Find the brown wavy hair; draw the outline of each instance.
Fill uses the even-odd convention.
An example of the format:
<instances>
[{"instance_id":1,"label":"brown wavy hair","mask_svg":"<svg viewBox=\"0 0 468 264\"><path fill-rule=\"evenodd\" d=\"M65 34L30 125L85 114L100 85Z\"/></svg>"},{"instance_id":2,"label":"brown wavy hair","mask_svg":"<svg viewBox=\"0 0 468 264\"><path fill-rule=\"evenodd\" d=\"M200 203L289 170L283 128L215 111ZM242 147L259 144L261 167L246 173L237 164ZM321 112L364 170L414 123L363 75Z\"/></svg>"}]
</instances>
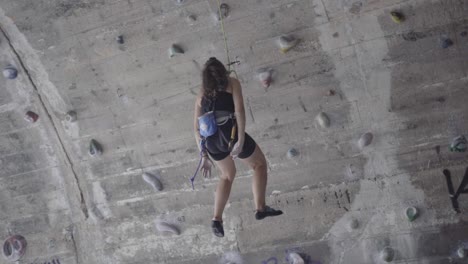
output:
<instances>
[{"instance_id":1,"label":"brown wavy hair","mask_svg":"<svg viewBox=\"0 0 468 264\"><path fill-rule=\"evenodd\" d=\"M227 87L228 83L228 72L223 64L218 60L214 57L212 57L205 63L205 67L202 73L202 90L204 98L212 98L216 97L218 91L225 91Z\"/></svg>"}]
</instances>

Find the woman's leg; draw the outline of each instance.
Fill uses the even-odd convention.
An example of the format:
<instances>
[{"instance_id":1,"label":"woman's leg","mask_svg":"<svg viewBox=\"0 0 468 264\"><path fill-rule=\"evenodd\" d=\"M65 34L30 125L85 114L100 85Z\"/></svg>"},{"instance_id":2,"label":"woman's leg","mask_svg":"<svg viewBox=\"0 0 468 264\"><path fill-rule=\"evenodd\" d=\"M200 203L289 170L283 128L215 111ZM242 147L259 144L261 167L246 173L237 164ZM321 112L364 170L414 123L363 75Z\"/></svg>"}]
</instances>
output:
<instances>
[{"instance_id":1,"label":"woman's leg","mask_svg":"<svg viewBox=\"0 0 468 264\"><path fill-rule=\"evenodd\" d=\"M265 200L267 180L267 166L265 157L259 146L257 145L252 155L244 159L242 159L248 166L252 168L254 172L252 184L252 189L254 197L255 206L257 211L262 211L265 207Z\"/></svg>"},{"instance_id":2,"label":"woman's leg","mask_svg":"<svg viewBox=\"0 0 468 264\"><path fill-rule=\"evenodd\" d=\"M228 156L222 160L215 162L221 173L219 182L218 183L215 195L215 203L213 220L222 221L222 215L227 202L228 201L232 185L236 172L235 164L231 156Z\"/></svg>"}]
</instances>

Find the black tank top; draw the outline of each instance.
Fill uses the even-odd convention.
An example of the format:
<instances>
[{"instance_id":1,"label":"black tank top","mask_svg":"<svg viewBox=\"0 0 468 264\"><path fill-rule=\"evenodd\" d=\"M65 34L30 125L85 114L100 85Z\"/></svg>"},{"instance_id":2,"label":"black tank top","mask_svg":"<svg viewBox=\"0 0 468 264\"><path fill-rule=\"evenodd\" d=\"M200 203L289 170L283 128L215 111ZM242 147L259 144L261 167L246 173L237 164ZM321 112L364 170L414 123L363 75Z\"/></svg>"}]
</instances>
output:
<instances>
[{"instance_id":1,"label":"black tank top","mask_svg":"<svg viewBox=\"0 0 468 264\"><path fill-rule=\"evenodd\" d=\"M217 94L215 102L215 108L214 110L222 111L226 111L234 113L235 111L234 103L232 94L226 91L218 91ZM214 100L211 98L207 98L203 97L202 102L203 113L209 112L209 111L213 110L213 106Z\"/></svg>"}]
</instances>

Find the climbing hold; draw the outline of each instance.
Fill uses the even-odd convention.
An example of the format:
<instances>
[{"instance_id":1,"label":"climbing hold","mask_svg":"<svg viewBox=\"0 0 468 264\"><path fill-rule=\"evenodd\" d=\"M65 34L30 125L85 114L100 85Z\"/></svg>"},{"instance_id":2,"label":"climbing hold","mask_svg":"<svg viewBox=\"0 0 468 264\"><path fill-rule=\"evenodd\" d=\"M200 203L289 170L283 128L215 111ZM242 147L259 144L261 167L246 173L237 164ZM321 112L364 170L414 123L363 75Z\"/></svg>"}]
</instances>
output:
<instances>
[{"instance_id":1,"label":"climbing hold","mask_svg":"<svg viewBox=\"0 0 468 264\"><path fill-rule=\"evenodd\" d=\"M31 111L27 111L24 118L25 118L25 120L31 123L35 123L38 119L39 118L38 114L35 114L37 113Z\"/></svg>"},{"instance_id":2,"label":"climbing hold","mask_svg":"<svg viewBox=\"0 0 468 264\"><path fill-rule=\"evenodd\" d=\"M358 141L358 146L361 150L365 147L371 144L373 139L373 134L369 132L363 134Z\"/></svg>"},{"instance_id":3,"label":"climbing hold","mask_svg":"<svg viewBox=\"0 0 468 264\"><path fill-rule=\"evenodd\" d=\"M185 0L175 0L176 4L181 5L185 3Z\"/></svg>"},{"instance_id":4,"label":"climbing hold","mask_svg":"<svg viewBox=\"0 0 468 264\"><path fill-rule=\"evenodd\" d=\"M327 95L329 96L333 96L337 93L335 91L331 89L331 90L328 91Z\"/></svg>"},{"instance_id":5,"label":"climbing hold","mask_svg":"<svg viewBox=\"0 0 468 264\"><path fill-rule=\"evenodd\" d=\"M242 257L239 253L239 252L234 251L230 251L223 254L223 255L219 262L219 264L243 264L244 262Z\"/></svg>"},{"instance_id":6,"label":"climbing hold","mask_svg":"<svg viewBox=\"0 0 468 264\"><path fill-rule=\"evenodd\" d=\"M452 142L450 146L450 151L455 152L465 152L467 148L467 141L465 137L466 136L460 135L462 136L458 136L453 139Z\"/></svg>"},{"instance_id":7,"label":"climbing hold","mask_svg":"<svg viewBox=\"0 0 468 264\"><path fill-rule=\"evenodd\" d=\"M330 125L330 120L328 116L328 115L323 112L321 112L316 116L315 121L323 128L328 128Z\"/></svg>"},{"instance_id":8,"label":"climbing hold","mask_svg":"<svg viewBox=\"0 0 468 264\"><path fill-rule=\"evenodd\" d=\"M102 155L103 151L102 147L96 140L92 139L91 139L89 147L89 155L93 157L99 156Z\"/></svg>"},{"instance_id":9,"label":"climbing hold","mask_svg":"<svg viewBox=\"0 0 468 264\"><path fill-rule=\"evenodd\" d=\"M226 3L222 3L219 7L219 10L216 11L215 16L216 20L219 21L228 17L229 13L229 7Z\"/></svg>"},{"instance_id":10,"label":"climbing hold","mask_svg":"<svg viewBox=\"0 0 468 264\"><path fill-rule=\"evenodd\" d=\"M20 260L20 259L25 253L27 245L26 239L23 236L19 235L13 235L5 240L3 246L3 256L9 261L14 262Z\"/></svg>"},{"instance_id":11,"label":"climbing hold","mask_svg":"<svg viewBox=\"0 0 468 264\"><path fill-rule=\"evenodd\" d=\"M116 39L117 43L120 44L124 44L124 40L123 35L119 35Z\"/></svg>"},{"instance_id":12,"label":"climbing hold","mask_svg":"<svg viewBox=\"0 0 468 264\"><path fill-rule=\"evenodd\" d=\"M287 153L288 158L293 158L299 155L299 152L294 148L290 148Z\"/></svg>"},{"instance_id":13,"label":"climbing hold","mask_svg":"<svg viewBox=\"0 0 468 264\"><path fill-rule=\"evenodd\" d=\"M160 180L154 175L147 172L145 172L144 174L143 172L142 178L156 190L161 191L163 190L163 186Z\"/></svg>"},{"instance_id":14,"label":"climbing hold","mask_svg":"<svg viewBox=\"0 0 468 264\"><path fill-rule=\"evenodd\" d=\"M271 195L273 196L281 194L281 191L277 190L272 191L272 194Z\"/></svg>"},{"instance_id":15,"label":"climbing hold","mask_svg":"<svg viewBox=\"0 0 468 264\"><path fill-rule=\"evenodd\" d=\"M160 220L159 219L156 223L156 227L158 231L165 233L171 233L176 235L180 235L180 230L173 224Z\"/></svg>"},{"instance_id":16,"label":"climbing hold","mask_svg":"<svg viewBox=\"0 0 468 264\"><path fill-rule=\"evenodd\" d=\"M187 16L187 21L191 24L193 24L197 19L197 17L195 15L191 14Z\"/></svg>"},{"instance_id":17,"label":"climbing hold","mask_svg":"<svg viewBox=\"0 0 468 264\"><path fill-rule=\"evenodd\" d=\"M358 228L359 226L359 222L358 220L353 218L353 219L350 220L349 224L349 228L352 230L354 230Z\"/></svg>"},{"instance_id":18,"label":"climbing hold","mask_svg":"<svg viewBox=\"0 0 468 264\"><path fill-rule=\"evenodd\" d=\"M467 250L462 246L460 246L457 251L457 253L458 257L464 259L462 258L466 258L467 254Z\"/></svg>"},{"instance_id":19,"label":"climbing hold","mask_svg":"<svg viewBox=\"0 0 468 264\"><path fill-rule=\"evenodd\" d=\"M179 46L175 44L172 44L172 45L169 50L169 56L172 57L173 57L178 54L184 54L184 50Z\"/></svg>"},{"instance_id":20,"label":"climbing hold","mask_svg":"<svg viewBox=\"0 0 468 264\"><path fill-rule=\"evenodd\" d=\"M449 38L448 38L445 37L441 39L441 47L445 49L448 48L454 44L452 40Z\"/></svg>"},{"instance_id":21,"label":"climbing hold","mask_svg":"<svg viewBox=\"0 0 468 264\"><path fill-rule=\"evenodd\" d=\"M17 69L13 66L12 65L8 65L8 66L4 68L3 73L4 77L8 79L15 79L17 77L18 73Z\"/></svg>"},{"instance_id":22,"label":"climbing hold","mask_svg":"<svg viewBox=\"0 0 468 264\"><path fill-rule=\"evenodd\" d=\"M288 52L291 49L295 46L296 46L299 41L299 40L292 36L286 35L284 35L279 37L278 42L280 49L281 52L284 53Z\"/></svg>"},{"instance_id":23,"label":"climbing hold","mask_svg":"<svg viewBox=\"0 0 468 264\"><path fill-rule=\"evenodd\" d=\"M393 260L394 256L394 251L393 249L389 247L385 247L381 252L381 254L380 255L382 260L386 262L391 262Z\"/></svg>"},{"instance_id":24,"label":"climbing hold","mask_svg":"<svg viewBox=\"0 0 468 264\"><path fill-rule=\"evenodd\" d=\"M257 75L262 84L265 89L269 87L271 85L272 79L272 69L268 68L262 68L257 71Z\"/></svg>"},{"instance_id":25,"label":"climbing hold","mask_svg":"<svg viewBox=\"0 0 468 264\"><path fill-rule=\"evenodd\" d=\"M394 22L399 24L400 23L405 19L403 14L399 12L395 11L392 11L390 14L392 19Z\"/></svg>"},{"instance_id":26,"label":"climbing hold","mask_svg":"<svg viewBox=\"0 0 468 264\"><path fill-rule=\"evenodd\" d=\"M468 36L468 32L466 31L464 31L460 33L460 36L464 37Z\"/></svg>"},{"instance_id":27,"label":"climbing hold","mask_svg":"<svg viewBox=\"0 0 468 264\"><path fill-rule=\"evenodd\" d=\"M305 263L303 259L299 254L295 252L290 252L288 258L289 256L288 260L289 259L288 263L291 264L303 264Z\"/></svg>"},{"instance_id":28,"label":"climbing hold","mask_svg":"<svg viewBox=\"0 0 468 264\"><path fill-rule=\"evenodd\" d=\"M66 114L65 118L67 122L75 122L77 119L77 113L75 111L71 110L72 111L68 111Z\"/></svg>"},{"instance_id":29,"label":"climbing hold","mask_svg":"<svg viewBox=\"0 0 468 264\"><path fill-rule=\"evenodd\" d=\"M413 207L408 207L407 209L406 207L405 214L407 218L410 222L414 221L418 216L418 212L417 208Z\"/></svg>"}]
</instances>

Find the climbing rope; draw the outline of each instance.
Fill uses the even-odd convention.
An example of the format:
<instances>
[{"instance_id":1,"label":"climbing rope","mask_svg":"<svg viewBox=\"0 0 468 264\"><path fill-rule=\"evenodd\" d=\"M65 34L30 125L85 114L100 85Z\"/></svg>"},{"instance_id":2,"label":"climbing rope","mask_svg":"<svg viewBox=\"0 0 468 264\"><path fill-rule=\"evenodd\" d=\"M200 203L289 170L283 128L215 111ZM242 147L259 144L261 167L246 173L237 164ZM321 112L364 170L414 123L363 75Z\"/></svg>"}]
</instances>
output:
<instances>
[{"instance_id":1,"label":"climbing rope","mask_svg":"<svg viewBox=\"0 0 468 264\"><path fill-rule=\"evenodd\" d=\"M232 72L234 73L236 78L238 79L238 76L236 71L231 69L232 62L231 62L230 58L229 49L227 41L227 38L224 26L224 20L221 8L221 5L220 0L217 0L218 8L218 14L220 19L221 25L221 30L223 34L224 46L225 51L226 53L228 70L229 74Z\"/></svg>"}]
</instances>

